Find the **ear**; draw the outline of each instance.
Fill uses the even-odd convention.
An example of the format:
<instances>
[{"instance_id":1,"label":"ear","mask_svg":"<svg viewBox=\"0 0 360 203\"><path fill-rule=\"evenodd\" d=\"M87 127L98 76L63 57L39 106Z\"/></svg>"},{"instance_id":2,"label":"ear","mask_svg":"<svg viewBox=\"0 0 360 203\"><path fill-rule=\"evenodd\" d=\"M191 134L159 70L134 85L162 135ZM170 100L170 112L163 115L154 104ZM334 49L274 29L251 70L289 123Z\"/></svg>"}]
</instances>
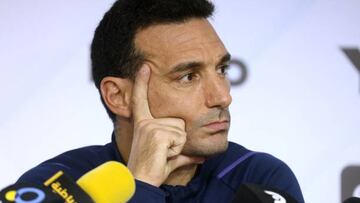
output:
<instances>
[{"instance_id":1,"label":"ear","mask_svg":"<svg viewBox=\"0 0 360 203\"><path fill-rule=\"evenodd\" d=\"M131 104L132 86L132 82L128 79L108 76L104 78L103 78L100 84L100 87L101 95L108 108L115 114L122 117L129 118L131 115Z\"/></svg>"}]
</instances>

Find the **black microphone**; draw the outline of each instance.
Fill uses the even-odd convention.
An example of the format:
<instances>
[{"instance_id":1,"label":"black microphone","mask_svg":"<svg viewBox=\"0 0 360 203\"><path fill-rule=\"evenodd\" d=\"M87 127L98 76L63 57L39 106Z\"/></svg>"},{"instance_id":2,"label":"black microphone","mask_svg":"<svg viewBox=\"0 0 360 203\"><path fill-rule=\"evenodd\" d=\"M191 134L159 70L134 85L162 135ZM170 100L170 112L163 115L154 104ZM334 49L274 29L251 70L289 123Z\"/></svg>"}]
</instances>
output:
<instances>
[{"instance_id":1,"label":"black microphone","mask_svg":"<svg viewBox=\"0 0 360 203\"><path fill-rule=\"evenodd\" d=\"M279 189L264 187L259 185L251 184L242 184L237 191L234 198L232 202L235 203L299 203L295 199L285 192L278 190Z\"/></svg>"},{"instance_id":2,"label":"black microphone","mask_svg":"<svg viewBox=\"0 0 360 203\"><path fill-rule=\"evenodd\" d=\"M343 203L360 203L360 198L356 197L351 197L345 200L344 201Z\"/></svg>"}]
</instances>

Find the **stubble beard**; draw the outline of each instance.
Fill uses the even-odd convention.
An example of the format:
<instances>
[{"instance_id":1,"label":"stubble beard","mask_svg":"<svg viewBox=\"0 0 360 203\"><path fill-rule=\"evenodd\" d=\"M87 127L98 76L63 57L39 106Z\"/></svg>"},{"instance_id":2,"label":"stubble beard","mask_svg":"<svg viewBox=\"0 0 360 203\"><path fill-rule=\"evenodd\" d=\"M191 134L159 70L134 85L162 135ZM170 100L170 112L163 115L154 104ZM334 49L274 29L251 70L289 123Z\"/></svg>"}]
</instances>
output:
<instances>
[{"instance_id":1,"label":"stubble beard","mask_svg":"<svg viewBox=\"0 0 360 203\"><path fill-rule=\"evenodd\" d=\"M217 120L222 120L227 119L230 124L231 117L230 119L230 114L228 109L216 109L204 115L197 119L189 130L187 130L187 141L183 149L182 154L189 156L195 156L208 158L224 152L228 149L228 133L229 129L220 131L213 134L204 134L203 129L202 131L202 126L206 124L210 121ZM217 136L216 142L211 140L211 136Z\"/></svg>"},{"instance_id":2,"label":"stubble beard","mask_svg":"<svg viewBox=\"0 0 360 203\"><path fill-rule=\"evenodd\" d=\"M191 156L209 158L216 155L220 154L226 151L228 147L228 143L227 136L220 142L214 143L206 143L194 141L187 141L187 142L184 147L182 154L189 156Z\"/></svg>"}]
</instances>

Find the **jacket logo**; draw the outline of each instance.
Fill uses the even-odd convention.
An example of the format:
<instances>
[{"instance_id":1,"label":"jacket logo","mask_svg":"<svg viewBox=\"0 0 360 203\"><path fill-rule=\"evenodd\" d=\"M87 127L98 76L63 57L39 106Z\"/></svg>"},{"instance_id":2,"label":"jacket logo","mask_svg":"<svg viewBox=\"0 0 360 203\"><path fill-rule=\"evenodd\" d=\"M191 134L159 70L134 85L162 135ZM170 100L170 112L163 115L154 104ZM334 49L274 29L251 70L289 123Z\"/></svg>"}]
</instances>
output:
<instances>
[{"instance_id":1,"label":"jacket logo","mask_svg":"<svg viewBox=\"0 0 360 203\"><path fill-rule=\"evenodd\" d=\"M269 195L274 199L274 203L286 203L286 201L284 197L283 197L279 194L272 191L266 190L264 192Z\"/></svg>"}]
</instances>

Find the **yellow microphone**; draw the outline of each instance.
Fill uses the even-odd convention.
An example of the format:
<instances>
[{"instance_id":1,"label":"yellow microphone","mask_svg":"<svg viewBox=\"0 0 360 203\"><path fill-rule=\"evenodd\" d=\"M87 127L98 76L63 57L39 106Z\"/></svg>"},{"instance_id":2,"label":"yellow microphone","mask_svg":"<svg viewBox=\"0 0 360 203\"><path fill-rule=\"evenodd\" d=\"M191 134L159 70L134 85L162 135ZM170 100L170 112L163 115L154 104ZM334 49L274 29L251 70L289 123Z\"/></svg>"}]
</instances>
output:
<instances>
[{"instance_id":1,"label":"yellow microphone","mask_svg":"<svg viewBox=\"0 0 360 203\"><path fill-rule=\"evenodd\" d=\"M133 195L135 191L135 181L131 173L128 168L119 162L113 161L109 161L91 170L79 178L75 183L72 178L67 175L62 171L59 171L43 183L46 188L50 189L63 200L60 202L72 203L76 202L81 203L120 203L127 202ZM57 200L52 202L58 202ZM47 203L48 201L43 202Z\"/></svg>"},{"instance_id":2,"label":"yellow microphone","mask_svg":"<svg viewBox=\"0 0 360 203\"><path fill-rule=\"evenodd\" d=\"M133 195L135 191L135 182L134 178L128 168L122 164L118 162L114 161L108 161L85 174L77 180L77 184L90 196L95 203L118 203L127 202Z\"/></svg>"}]
</instances>

